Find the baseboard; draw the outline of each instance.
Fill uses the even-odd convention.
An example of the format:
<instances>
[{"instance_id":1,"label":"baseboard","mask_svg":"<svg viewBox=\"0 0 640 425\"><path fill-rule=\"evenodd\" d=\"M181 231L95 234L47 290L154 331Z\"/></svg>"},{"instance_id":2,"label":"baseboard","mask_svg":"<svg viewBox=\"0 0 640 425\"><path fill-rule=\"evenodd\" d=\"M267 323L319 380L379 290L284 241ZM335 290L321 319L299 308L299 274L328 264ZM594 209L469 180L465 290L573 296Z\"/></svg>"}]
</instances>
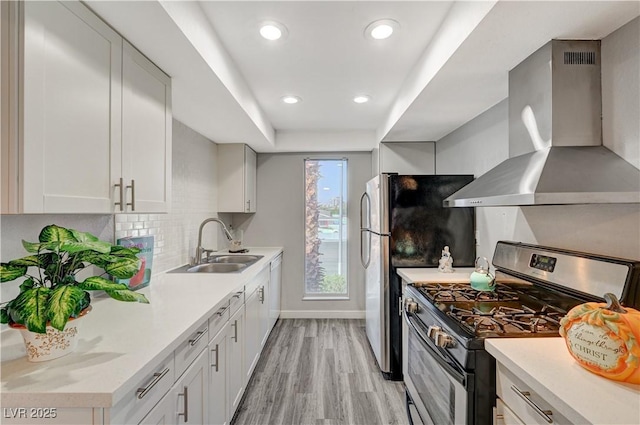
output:
<instances>
[{"instance_id":1,"label":"baseboard","mask_svg":"<svg viewBox=\"0 0 640 425\"><path fill-rule=\"evenodd\" d=\"M280 318L285 319L365 319L365 312L360 310L308 310L290 310L288 311L282 310L280 314Z\"/></svg>"}]
</instances>

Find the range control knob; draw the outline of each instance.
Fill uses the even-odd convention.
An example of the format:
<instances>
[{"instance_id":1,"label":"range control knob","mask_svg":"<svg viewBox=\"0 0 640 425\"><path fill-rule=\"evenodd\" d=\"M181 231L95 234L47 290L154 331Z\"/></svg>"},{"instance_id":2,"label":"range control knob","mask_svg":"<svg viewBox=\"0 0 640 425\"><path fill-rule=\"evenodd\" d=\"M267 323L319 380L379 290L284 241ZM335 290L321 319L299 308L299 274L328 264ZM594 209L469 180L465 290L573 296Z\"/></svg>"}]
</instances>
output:
<instances>
[{"instance_id":1,"label":"range control knob","mask_svg":"<svg viewBox=\"0 0 640 425\"><path fill-rule=\"evenodd\" d=\"M435 338L435 342L437 346L442 348L453 347L455 344L455 340L449 335L444 332L440 331L436 333Z\"/></svg>"},{"instance_id":2,"label":"range control knob","mask_svg":"<svg viewBox=\"0 0 640 425\"><path fill-rule=\"evenodd\" d=\"M427 335L430 339L435 340L436 336L436 334L440 332L441 331L441 327L432 325L428 327Z\"/></svg>"},{"instance_id":3,"label":"range control knob","mask_svg":"<svg viewBox=\"0 0 640 425\"><path fill-rule=\"evenodd\" d=\"M409 313L414 313L417 311L418 307L417 303L411 298L406 298L405 301L405 310Z\"/></svg>"}]
</instances>

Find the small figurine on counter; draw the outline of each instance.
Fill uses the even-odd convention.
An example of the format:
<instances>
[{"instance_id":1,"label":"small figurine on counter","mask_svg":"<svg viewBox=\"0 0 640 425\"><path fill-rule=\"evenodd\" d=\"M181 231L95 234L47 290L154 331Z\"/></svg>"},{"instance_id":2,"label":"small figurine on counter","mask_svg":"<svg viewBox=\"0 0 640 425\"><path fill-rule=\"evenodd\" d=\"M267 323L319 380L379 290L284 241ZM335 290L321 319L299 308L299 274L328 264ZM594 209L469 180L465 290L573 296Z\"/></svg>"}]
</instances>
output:
<instances>
[{"instance_id":1,"label":"small figurine on counter","mask_svg":"<svg viewBox=\"0 0 640 425\"><path fill-rule=\"evenodd\" d=\"M453 258L449 250L449 246L445 246L442 252L442 256L439 262L439 266L438 268L440 272L447 273L453 273L454 271L453 266L452 268L453 262Z\"/></svg>"}]
</instances>

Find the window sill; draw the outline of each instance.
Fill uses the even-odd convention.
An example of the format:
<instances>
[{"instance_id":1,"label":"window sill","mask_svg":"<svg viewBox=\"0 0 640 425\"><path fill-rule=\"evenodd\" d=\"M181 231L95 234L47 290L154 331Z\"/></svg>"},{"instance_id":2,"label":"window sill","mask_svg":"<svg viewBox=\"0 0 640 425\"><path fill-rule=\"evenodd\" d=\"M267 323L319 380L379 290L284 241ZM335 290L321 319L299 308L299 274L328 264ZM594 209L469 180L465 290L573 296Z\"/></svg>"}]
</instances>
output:
<instances>
[{"instance_id":1,"label":"window sill","mask_svg":"<svg viewBox=\"0 0 640 425\"><path fill-rule=\"evenodd\" d=\"M350 296L332 296L312 295L314 296L309 295L302 298L303 301L327 301L346 300L350 300Z\"/></svg>"}]
</instances>

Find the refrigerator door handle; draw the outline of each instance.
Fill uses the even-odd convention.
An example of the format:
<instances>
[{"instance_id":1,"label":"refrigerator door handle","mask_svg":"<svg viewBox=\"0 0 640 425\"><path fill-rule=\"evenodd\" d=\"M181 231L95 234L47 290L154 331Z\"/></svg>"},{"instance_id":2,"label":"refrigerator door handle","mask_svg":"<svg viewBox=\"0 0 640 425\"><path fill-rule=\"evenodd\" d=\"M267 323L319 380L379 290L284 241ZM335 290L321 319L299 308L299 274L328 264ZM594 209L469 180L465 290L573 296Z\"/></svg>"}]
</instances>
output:
<instances>
[{"instance_id":1,"label":"refrigerator door handle","mask_svg":"<svg viewBox=\"0 0 640 425\"><path fill-rule=\"evenodd\" d=\"M366 260L365 262L364 255L364 238L366 234L366 233L370 231L366 229L361 229L360 251L360 257L362 266L366 269L369 266L371 258L371 249L370 242L368 245L368 255Z\"/></svg>"},{"instance_id":2,"label":"refrigerator door handle","mask_svg":"<svg viewBox=\"0 0 640 425\"><path fill-rule=\"evenodd\" d=\"M365 192L361 195L360 202L360 227L361 231L364 230L369 230L370 226L370 204L371 206L369 195ZM364 210L363 206L363 202L366 198L367 204L367 225L365 228L363 221L363 214Z\"/></svg>"}]
</instances>

